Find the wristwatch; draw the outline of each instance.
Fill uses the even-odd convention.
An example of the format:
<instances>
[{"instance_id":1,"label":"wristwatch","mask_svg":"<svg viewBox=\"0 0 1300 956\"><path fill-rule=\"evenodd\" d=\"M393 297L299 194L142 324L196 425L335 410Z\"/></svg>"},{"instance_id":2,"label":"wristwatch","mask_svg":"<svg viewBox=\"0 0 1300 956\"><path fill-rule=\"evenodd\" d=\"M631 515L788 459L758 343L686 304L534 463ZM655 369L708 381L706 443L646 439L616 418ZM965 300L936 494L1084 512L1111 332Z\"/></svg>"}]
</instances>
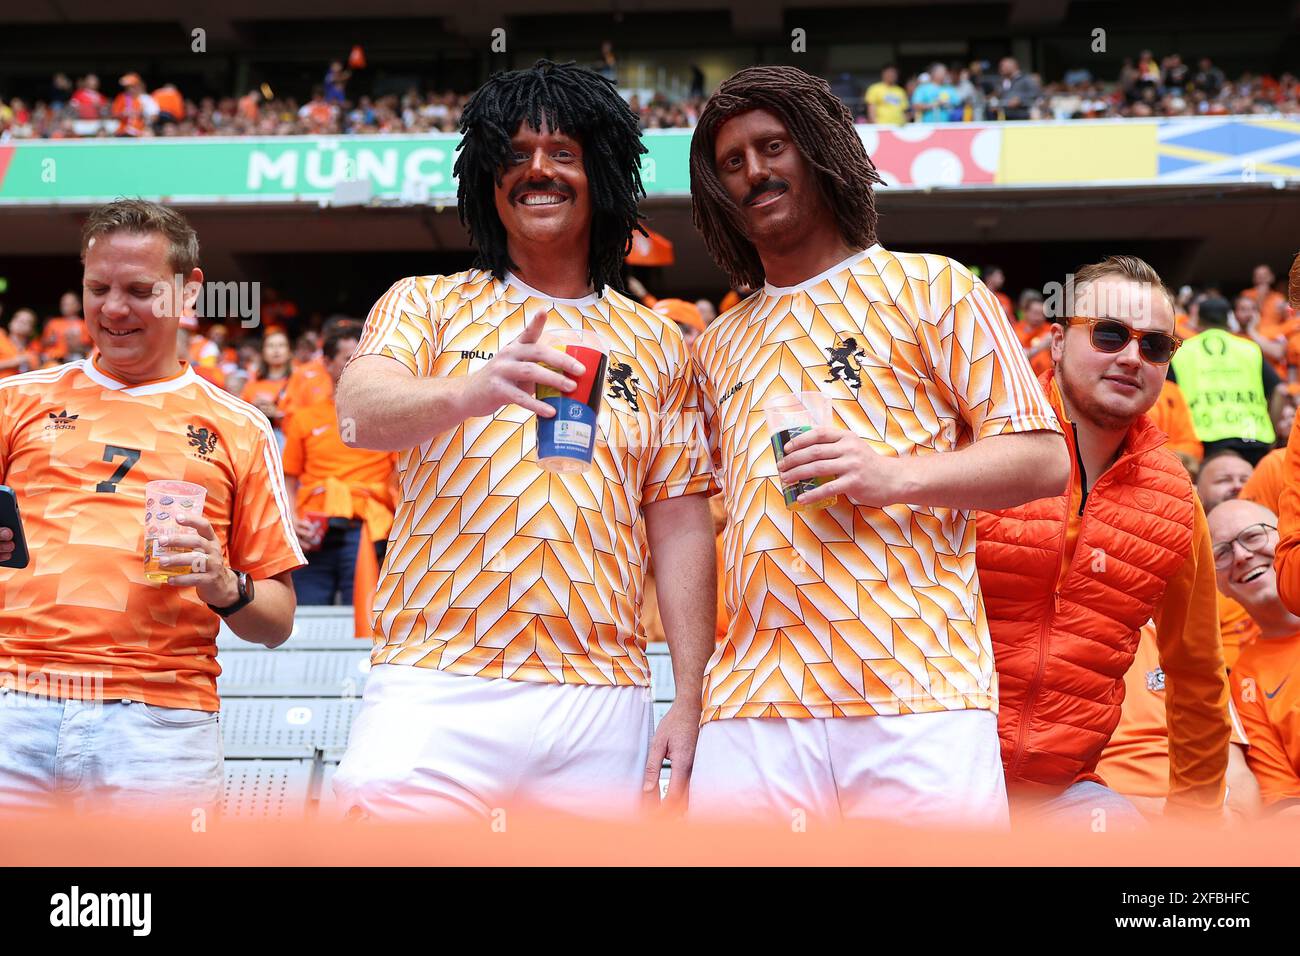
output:
<instances>
[{"instance_id":1,"label":"wristwatch","mask_svg":"<svg viewBox=\"0 0 1300 956\"><path fill-rule=\"evenodd\" d=\"M218 607L208 604L209 608L222 617L225 618L241 610L254 600L254 588L253 579L244 571L235 572L237 580L238 596L235 602L225 607Z\"/></svg>"}]
</instances>

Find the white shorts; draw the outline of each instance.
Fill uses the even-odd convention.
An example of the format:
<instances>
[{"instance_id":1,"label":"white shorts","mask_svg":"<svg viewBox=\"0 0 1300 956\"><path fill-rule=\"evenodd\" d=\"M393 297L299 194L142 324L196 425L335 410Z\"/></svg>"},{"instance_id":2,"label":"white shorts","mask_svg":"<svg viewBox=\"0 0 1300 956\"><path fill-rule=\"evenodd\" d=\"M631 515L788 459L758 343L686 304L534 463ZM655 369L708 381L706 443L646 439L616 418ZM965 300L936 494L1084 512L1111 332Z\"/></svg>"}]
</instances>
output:
<instances>
[{"instance_id":1,"label":"white shorts","mask_svg":"<svg viewBox=\"0 0 1300 956\"><path fill-rule=\"evenodd\" d=\"M634 816L643 804L642 784L651 733L652 697L645 687L548 684L460 675L406 665L378 665L371 670L347 751L333 780L338 811L346 816L386 819L473 818L490 817L498 810L521 807L608 818Z\"/></svg>"},{"instance_id":2,"label":"white shorts","mask_svg":"<svg viewBox=\"0 0 1300 956\"><path fill-rule=\"evenodd\" d=\"M1008 808L995 714L989 711L969 710L914 714L820 719L736 718L709 721L700 730L690 788L688 815L691 819L774 823L786 825L809 819L828 821L870 819L911 826L1008 827Z\"/></svg>"}]
</instances>

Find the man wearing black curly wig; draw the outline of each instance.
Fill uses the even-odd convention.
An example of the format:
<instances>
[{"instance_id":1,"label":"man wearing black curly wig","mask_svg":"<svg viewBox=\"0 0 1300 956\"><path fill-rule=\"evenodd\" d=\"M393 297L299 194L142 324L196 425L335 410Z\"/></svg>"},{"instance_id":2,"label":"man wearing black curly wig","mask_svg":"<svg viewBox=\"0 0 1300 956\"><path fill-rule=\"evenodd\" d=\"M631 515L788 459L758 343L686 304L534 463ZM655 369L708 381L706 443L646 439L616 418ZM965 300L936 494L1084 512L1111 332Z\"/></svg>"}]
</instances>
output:
<instances>
[{"instance_id":1,"label":"man wearing black curly wig","mask_svg":"<svg viewBox=\"0 0 1300 956\"><path fill-rule=\"evenodd\" d=\"M626 816L658 800L659 769L666 755L672 762L671 797L683 798L692 762L704 665L713 646L715 594L713 527L706 498L715 491L685 347L677 327L620 293L620 267L638 223L640 135L636 118L608 81L588 69L540 61L530 69L495 75L465 106L458 162L459 210L479 252L474 269L454 275L399 280L377 303L339 388L339 419L358 447L398 451L402 493L375 601L375 642L363 704L334 783L344 811L354 817L493 817L502 809L525 806L581 814ZM592 467L577 474L553 474L537 464L535 417L555 414L533 391L538 385L571 392L589 370L548 345L544 335L559 328L594 332L608 351L608 374ZM645 567L652 556L659 571L659 595L679 697L652 737L649 669L638 621Z\"/></svg>"},{"instance_id":2,"label":"man wearing black curly wig","mask_svg":"<svg viewBox=\"0 0 1300 956\"><path fill-rule=\"evenodd\" d=\"M903 823L1006 826L1007 810L997 730L995 680L988 629L979 597L972 509L1004 507L1060 492L1070 474L1068 457L1053 413L993 295L962 265L944 256L890 253L877 243L873 186L881 181L844 106L824 82L790 66L743 69L721 85L705 105L690 148L694 219L711 253L733 284L758 290L712 324L695 344L704 413L729 516L723 544L730 629L709 666L690 801L691 815L775 820L871 818ZM827 420L801 433L786 431L780 461L764 424L764 404L811 392L808 406L827 405Z\"/></svg>"}]
</instances>

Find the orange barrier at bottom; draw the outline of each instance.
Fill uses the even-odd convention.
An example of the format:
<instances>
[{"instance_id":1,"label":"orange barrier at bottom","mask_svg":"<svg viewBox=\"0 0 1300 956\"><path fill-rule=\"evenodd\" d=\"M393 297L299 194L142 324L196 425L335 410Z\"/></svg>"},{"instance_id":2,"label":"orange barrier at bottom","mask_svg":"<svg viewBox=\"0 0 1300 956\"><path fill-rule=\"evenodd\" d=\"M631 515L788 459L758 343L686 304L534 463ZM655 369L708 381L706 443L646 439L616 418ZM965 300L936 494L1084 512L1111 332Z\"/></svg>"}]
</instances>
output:
<instances>
[{"instance_id":1,"label":"orange barrier at bottom","mask_svg":"<svg viewBox=\"0 0 1300 956\"><path fill-rule=\"evenodd\" d=\"M502 812L470 826L311 820L241 822L206 819L197 813L149 819L52 814L0 817L0 866L311 866L334 865L423 866L587 865L602 866L862 866L1294 866L1300 858L1300 819L1280 819L1229 830L1170 821L1138 833L1017 829L1007 832L927 830L859 824L827 825L812 821L780 827L705 825L666 819L627 825L516 811Z\"/></svg>"}]
</instances>

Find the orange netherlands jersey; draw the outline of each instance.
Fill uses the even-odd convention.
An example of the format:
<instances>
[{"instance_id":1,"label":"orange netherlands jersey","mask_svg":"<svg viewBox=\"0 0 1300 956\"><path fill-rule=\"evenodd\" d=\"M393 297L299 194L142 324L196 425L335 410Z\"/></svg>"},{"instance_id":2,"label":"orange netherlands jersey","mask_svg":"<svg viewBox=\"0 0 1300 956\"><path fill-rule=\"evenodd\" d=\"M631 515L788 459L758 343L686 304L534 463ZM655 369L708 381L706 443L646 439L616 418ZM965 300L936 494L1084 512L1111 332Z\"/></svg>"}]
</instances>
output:
<instances>
[{"instance_id":1,"label":"orange netherlands jersey","mask_svg":"<svg viewBox=\"0 0 1300 956\"><path fill-rule=\"evenodd\" d=\"M1282 638L1261 638L1242 652L1231 675L1232 696L1248 736L1247 764L1259 783L1263 801L1266 806L1285 799L1300 799L1300 634Z\"/></svg>"},{"instance_id":2,"label":"orange netherlands jersey","mask_svg":"<svg viewBox=\"0 0 1300 956\"><path fill-rule=\"evenodd\" d=\"M294 367L280 405L281 411L287 415L300 408L305 408L333 398L334 392L333 382L321 359L316 359Z\"/></svg>"},{"instance_id":3,"label":"orange netherlands jersey","mask_svg":"<svg viewBox=\"0 0 1300 956\"><path fill-rule=\"evenodd\" d=\"M844 499L826 510L794 514L785 507L762 407L764 400L796 391L819 391L833 401L834 423L864 439L875 453L891 456L923 455L960 449L983 437L1018 431L1061 431L1055 415L996 299L966 268L943 256L890 253L876 245L794 288L765 288L707 329L694 344L706 423L725 497L728 522L724 537L729 634L711 659L705 686L704 720L737 717L828 717L994 708L996 697L991 649L975 565L975 520L965 511L898 504L883 508L856 508Z\"/></svg>"},{"instance_id":4,"label":"orange netherlands jersey","mask_svg":"<svg viewBox=\"0 0 1300 956\"><path fill-rule=\"evenodd\" d=\"M1280 499L1286 476L1286 448L1280 448L1269 452L1257 465L1238 495L1239 498L1262 505L1272 511L1276 515L1280 515Z\"/></svg>"},{"instance_id":5,"label":"orange netherlands jersey","mask_svg":"<svg viewBox=\"0 0 1300 956\"><path fill-rule=\"evenodd\" d=\"M497 350L518 338L530 316L549 307L548 327L593 330L610 349L593 467L578 474L551 474L536 464L536 416L512 404L487 417L475 418L399 455L402 492L375 602L376 644L371 661L431 667L459 674L573 684L648 684L648 671L638 616L649 549L641 509L647 504L679 496L715 492L685 345L675 324L612 290L578 299L555 299L530 288L512 276L504 282L479 269L454 275L413 277L397 282L373 307L356 354L392 357L417 376L457 377L478 371Z\"/></svg>"},{"instance_id":6,"label":"orange netherlands jersey","mask_svg":"<svg viewBox=\"0 0 1300 956\"><path fill-rule=\"evenodd\" d=\"M386 514L373 531L376 536L387 536L393 507L390 486L397 457L396 453L350 448L342 441L334 402L329 400L295 412L287 419L284 429L283 467L285 475L297 477L300 482L296 504L298 511L308 510L345 518L368 518L377 504ZM351 490L352 505L345 513L337 513L325 503L330 497L331 481L340 482Z\"/></svg>"},{"instance_id":7,"label":"orange netherlands jersey","mask_svg":"<svg viewBox=\"0 0 1300 956\"><path fill-rule=\"evenodd\" d=\"M1125 692L1120 721L1094 770L1110 789L1125 795L1167 797L1169 790L1169 734L1166 704L1166 684L1160 658L1154 622L1149 622L1140 629L1136 656L1125 677ZM1230 742L1241 745L1247 744L1246 735L1235 709L1229 700L1229 714L1232 730Z\"/></svg>"},{"instance_id":8,"label":"orange netherlands jersey","mask_svg":"<svg viewBox=\"0 0 1300 956\"><path fill-rule=\"evenodd\" d=\"M128 698L163 707L217 710L215 641L220 619L198 597L194 589L156 585L143 578L145 483L157 479L183 479L208 489L204 513L222 543L228 565L261 580L305 563L292 528L276 443L262 414L196 376L188 364L173 378L131 387L121 383L84 359L50 370L26 373L0 382L0 480L17 492L32 560L24 570L0 569L0 674L31 676L35 673L97 675L91 683L57 696Z\"/></svg>"}]
</instances>

